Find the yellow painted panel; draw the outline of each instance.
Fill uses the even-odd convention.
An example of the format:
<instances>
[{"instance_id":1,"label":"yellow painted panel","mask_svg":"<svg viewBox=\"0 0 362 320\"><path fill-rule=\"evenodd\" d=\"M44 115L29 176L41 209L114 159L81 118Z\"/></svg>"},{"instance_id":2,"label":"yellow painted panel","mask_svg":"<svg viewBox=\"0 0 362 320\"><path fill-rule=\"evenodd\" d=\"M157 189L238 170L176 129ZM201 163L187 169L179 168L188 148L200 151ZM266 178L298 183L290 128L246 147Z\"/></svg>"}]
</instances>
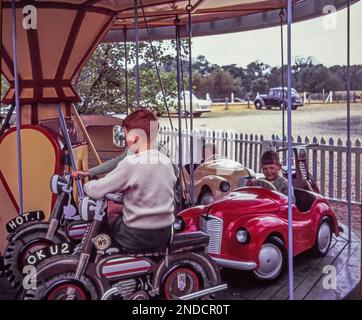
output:
<instances>
[{"instance_id":1,"label":"yellow painted panel","mask_svg":"<svg viewBox=\"0 0 362 320\"><path fill-rule=\"evenodd\" d=\"M6 224L8 221L17 216L17 212L7 193L5 188L2 182L0 180L0 236L0 255L2 255L6 246L7 242L6 237L7 237Z\"/></svg>"},{"instance_id":2,"label":"yellow painted panel","mask_svg":"<svg viewBox=\"0 0 362 320\"><path fill-rule=\"evenodd\" d=\"M23 188L24 212L35 210L43 210L46 216L50 216L52 195L49 185L50 177L54 174L56 157L55 150L48 137L38 130L28 128L21 130L22 156L23 178ZM15 131L4 138L0 145L0 168L6 181L16 200L18 201L18 185L17 162L16 133Z\"/></svg>"}]
</instances>

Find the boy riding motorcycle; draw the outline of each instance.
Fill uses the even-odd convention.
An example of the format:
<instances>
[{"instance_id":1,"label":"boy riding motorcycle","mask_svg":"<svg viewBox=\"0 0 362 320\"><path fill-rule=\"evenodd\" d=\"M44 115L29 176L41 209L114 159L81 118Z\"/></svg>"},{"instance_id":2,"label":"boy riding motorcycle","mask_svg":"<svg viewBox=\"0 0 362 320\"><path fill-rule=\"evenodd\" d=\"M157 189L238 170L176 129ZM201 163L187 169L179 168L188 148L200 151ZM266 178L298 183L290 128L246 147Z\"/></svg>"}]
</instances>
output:
<instances>
[{"instance_id":1,"label":"boy riding motorcycle","mask_svg":"<svg viewBox=\"0 0 362 320\"><path fill-rule=\"evenodd\" d=\"M126 252L142 252L163 249L171 238L172 226L174 219L174 186L176 179L171 160L157 149L158 120L154 113L145 109L140 109L129 115L123 122L126 133L126 142L129 149L133 154L129 154L117 164L116 168L101 179L88 182L84 186L85 193L94 199L101 199L108 193L120 191L123 195L123 215L119 216L111 228L115 240Z\"/></svg>"}]
</instances>

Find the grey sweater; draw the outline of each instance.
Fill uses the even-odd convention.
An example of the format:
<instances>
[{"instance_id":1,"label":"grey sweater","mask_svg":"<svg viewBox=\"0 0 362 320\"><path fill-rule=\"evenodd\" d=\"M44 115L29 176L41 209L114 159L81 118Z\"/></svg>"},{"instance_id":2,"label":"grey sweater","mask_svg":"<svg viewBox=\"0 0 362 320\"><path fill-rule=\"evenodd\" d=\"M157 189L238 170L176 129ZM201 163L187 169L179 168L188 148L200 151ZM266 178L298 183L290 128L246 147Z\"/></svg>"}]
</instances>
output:
<instances>
[{"instance_id":1,"label":"grey sweater","mask_svg":"<svg viewBox=\"0 0 362 320\"><path fill-rule=\"evenodd\" d=\"M174 221L174 185L176 181L176 177L170 159L157 150L148 150L137 154L129 155L119 162L115 169L99 180L92 180L84 185L84 190L86 194L93 198L98 199L103 198L107 193L114 192L119 192L123 193L123 221L128 227L140 229L160 229L171 225Z\"/></svg>"},{"instance_id":2,"label":"grey sweater","mask_svg":"<svg viewBox=\"0 0 362 320\"><path fill-rule=\"evenodd\" d=\"M108 173L115 169L120 161L122 161L126 156L131 154L127 148L123 153L118 156L107 161L93 168L89 169L89 173L91 178L93 178L96 176ZM165 155L168 156L168 152L167 151L163 145L159 144L157 149ZM173 166L174 172L177 177L178 175L178 169L176 165L172 164Z\"/></svg>"},{"instance_id":3,"label":"grey sweater","mask_svg":"<svg viewBox=\"0 0 362 320\"><path fill-rule=\"evenodd\" d=\"M278 192L279 192L287 196L288 196L288 180L281 175L277 177L272 183L274 185ZM295 203L295 198L294 193L292 188L292 203Z\"/></svg>"}]
</instances>

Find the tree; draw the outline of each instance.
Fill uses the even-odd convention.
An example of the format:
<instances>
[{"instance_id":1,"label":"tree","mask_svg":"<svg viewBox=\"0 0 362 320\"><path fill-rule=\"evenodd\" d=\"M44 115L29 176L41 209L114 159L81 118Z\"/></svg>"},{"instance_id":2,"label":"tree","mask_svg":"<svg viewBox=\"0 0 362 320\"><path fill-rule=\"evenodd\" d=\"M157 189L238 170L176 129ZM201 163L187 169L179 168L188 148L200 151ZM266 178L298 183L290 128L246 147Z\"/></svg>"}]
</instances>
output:
<instances>
[{"instance_id":1,"label":"tree","mask_svg":"<svg viewBox=\"0 0 362 320\"><path fill-rule=\"evenodd\" d=\"M251 86L251 91L253 95L254 96L255 96L259 93L260 94L267 92L269 85L268 80L264 78L260 78L262 79L256 79L252 81Z\"/></svg>"}]
</instances>

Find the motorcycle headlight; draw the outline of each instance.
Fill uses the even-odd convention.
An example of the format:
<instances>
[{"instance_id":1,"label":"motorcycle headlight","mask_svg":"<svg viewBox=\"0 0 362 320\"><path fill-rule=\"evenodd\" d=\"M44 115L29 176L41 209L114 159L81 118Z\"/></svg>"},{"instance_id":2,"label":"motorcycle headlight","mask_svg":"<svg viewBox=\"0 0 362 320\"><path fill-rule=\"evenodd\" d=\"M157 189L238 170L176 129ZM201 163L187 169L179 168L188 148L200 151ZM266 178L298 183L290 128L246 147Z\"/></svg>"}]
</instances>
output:
<instances>
[{"instance_id":1,"label":"motorcycle headlight","mask_svg":"<svg viewBox=\"0 0 362 320\"><path fill-rule=\"evenodd\" d=\"M52 193L59 194L66 191L65 189L67 185L67 180L62 176L57 175L53 175L50 180L50 188Z\"/></svg>"},{"instance_id":2,"label":"motorcycle headlight","mask_svg":"<svg viewBox=\"0 0 362 320\"><path fill-rule=\"evenodd\" d=\"M237 230L236 235L236 239L239 243L246 244L249 242L250 238L249 232L244 228L240 228L242 229Z\"/></svg>"},{"instance_id":3,"label":"motorcycle headlight","mask_svg":"<svg viewBox=\"0 0 362 320\"><path fill-rule=\"evenodd\" d=\"M185 223L182 217L177 217L174 222L173 227L175 231L182 231L184 229L185 225Z\"/></svg>"},{"instance_id":4,"label":"motorcycle headlight","mask_svg":"<svg viewBox=\"0 0 362 320\"><path fill-rule=\"evenodd\" d=\"M81 218L85 221L90 221L94 219L96 208L96 201L88 197L84 197L79 200L79 211Z\"/></svg>"},{"instance_id":5,"label":"motorcycle headlight","mask_svg":"<svg viewBox=\"0 0 362 320\"><path fill-rule=\"evenodd\" d=\"M220 184L220 189L222 192L226 192L230 190L230 183L226 181L222 181Z\"/></svg>"}]
</instances>

